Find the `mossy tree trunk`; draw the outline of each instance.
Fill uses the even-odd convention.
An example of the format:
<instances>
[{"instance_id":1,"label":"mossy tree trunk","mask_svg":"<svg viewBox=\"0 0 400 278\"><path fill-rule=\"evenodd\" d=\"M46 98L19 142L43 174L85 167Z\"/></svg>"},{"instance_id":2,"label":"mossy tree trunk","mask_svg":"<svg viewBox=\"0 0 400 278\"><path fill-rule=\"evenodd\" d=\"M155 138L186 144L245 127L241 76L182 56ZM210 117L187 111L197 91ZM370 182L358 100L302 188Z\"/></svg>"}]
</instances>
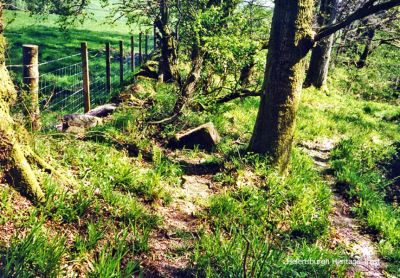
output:
<instances>
[{"instance_id":1,"label":"mossy tree trunk","mask_svg":"<svg viewBox=\"0 0 400 278\"><path fill-rule=\"evenodd\" d=\"M19 139L20 135L9 112L10 105L16 100L16 93L10 77L5 65L5 58L6 42L3 33L3 22L2 20L3 6L0 2L0 171L6 174L7 180L15 186L33 196L39 202L44 200L44 195L33 171L25 156L26 149L23 144L20 143Z\"/></svg>"},{"instance_id":2,"label":"mossy tree trunk","mask_svg":"<svg viewBox=\"0 0 400 278\"><path fill-rule=\"evenodd\" d=\"M361 54L359 60L356 64L358 68L363 68L366 64L367 59L372 49L372 42L375 35L375 30L373 29L371 29L367 31L366 37L366 41L363 52Z\"/></svg>"},{"instance_id":3,"label":"mossy tree trunk","mask_svg":"<svg viewBox=\"0 0 400 278\"><path fill-rule=\"evenodd\" d=\"M175 80L178 78L177 69L177 56L176 45L171 27L169 25L169 12L167 0L160 0L159 4L160 6L160 15L155 23L161 34L160 44L161 58L160 58L158 74L161 79L166 82Z\"/></svg>"},{"instance_id":4,"label":"mossy tree trunk","mask_svg":"<svg viewBox=\"0 0 400 278\"><path fill-rule=\"evenodd\" d=\"M266 154L271 158L273 164L278 167L281 171L285 170L289 160L295 128L295 118L298 107L303 81L305 69L305 57L313 42L312 37L312 16L314 5L314 0L276 0L275 5L270 37L268 54L264 80L263 90L257 118L249 147L249 150L257 153Z\"/></svg>"},{"instance_id":5,"label":"mossy tree trunk","mask_svg":"<svg viewBox=\"0 0 400 278\"><path fill-rule=\"evenodd\" d=\"M318 42L316 46L313 48L311 56L309 68L307 73L305 82L303 87L313 86L320 89L326 86L326 82L328 73L334 37L335 36L331 35ZM320 4L320 8L317 20L319 27L322 27L335 22L337 12L338 0L321 0Z\"/></svg>"},{"instance_id":6,"label":"mossy tree trunk","mask_svg":"<svg viewBox=\"0 0 400 278\"><path fill-rule=\"evenodd\" d=\"M179 95L174 107L173 112L174 115L179 115L186 104L192 98L197 86L198 82L199 82L204 61L204 55L197 45L193 46L191 61L192 59L192 67L188 77L187 78L180 89Z\"/></svg>"}]
</instances>

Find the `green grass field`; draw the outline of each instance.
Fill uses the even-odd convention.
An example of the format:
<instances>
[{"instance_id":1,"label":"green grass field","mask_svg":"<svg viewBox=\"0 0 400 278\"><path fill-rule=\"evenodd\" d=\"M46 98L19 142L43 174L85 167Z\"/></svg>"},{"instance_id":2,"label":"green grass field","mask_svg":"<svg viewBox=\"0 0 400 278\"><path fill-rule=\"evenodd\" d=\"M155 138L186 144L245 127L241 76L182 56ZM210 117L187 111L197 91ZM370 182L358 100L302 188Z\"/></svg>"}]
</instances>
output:
<instances>
[{"instance_id":1,"label":"green grass field","mask_svg":"<svg viewBox=\"0 0 400 278\"><path fill-rule=\"evenodd\" d=\"M118 40L124 40L128 46L131 33L136 34L140 32L138 28L131 29L123 22L117 22L114 24L109 24L104 14L96 15L94 19L88 19L82 24L78 24L64 31L60 29L56 22L56 16L51 15L46 19L42 19L30 16L28 12L15 12L7 11L5 15L8 21L12 20L6 27L6 35L9 45L8 58L9 64L20 64L22 55L21 45L26 44L37 44L40 48L40 61L43 62L79 53L81 42L87 42L89 50L95 50L104 49L105 42L111 42L116 51L118 48Z\"/></svg>"}]
</instances>

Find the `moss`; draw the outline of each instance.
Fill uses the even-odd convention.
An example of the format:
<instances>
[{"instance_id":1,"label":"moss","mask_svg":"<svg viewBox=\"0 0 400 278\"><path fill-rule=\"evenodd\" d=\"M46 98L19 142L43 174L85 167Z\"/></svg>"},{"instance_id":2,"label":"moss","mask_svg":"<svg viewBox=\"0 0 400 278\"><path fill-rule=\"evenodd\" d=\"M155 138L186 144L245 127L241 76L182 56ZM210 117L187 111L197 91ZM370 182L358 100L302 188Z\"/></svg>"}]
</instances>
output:
<instances>
[{"instance_id":1,"label":"moss","mask_svg":"<svg viewBox=\"0 0 400 278\"><path fill-rule=\"evenodd\" d=\"M0 120L0 164L4 167L14 184L23 186L26 191L34 196L40 202L44 200L44 195L37 180L35 175L25 157L23 145L21 145L18 139L20 137L14 128L14 123L9 113L10 104L15 101L16 96L16 92L8 72L5 65L4 55L6 43L4 36L0 32ZM2 21L0 9L0 26Z\"/></svg>"},{"instance_id":2,"label":"moss","mask_svg":"<svg viewBox=\"0 0 400 278\"><path fill-rule=\"evenodd\" d=\"M305 70L305 57L309 49L312 31L312 22L313 0L304 0L300 1L283 1L275 6L266 70L264 90L254 131L249 148L252 151L269 155L275 167L276 165L283 173L286 169L290 155L296 123L296 116L300 99Z\"/></svg>"}]
</instances>

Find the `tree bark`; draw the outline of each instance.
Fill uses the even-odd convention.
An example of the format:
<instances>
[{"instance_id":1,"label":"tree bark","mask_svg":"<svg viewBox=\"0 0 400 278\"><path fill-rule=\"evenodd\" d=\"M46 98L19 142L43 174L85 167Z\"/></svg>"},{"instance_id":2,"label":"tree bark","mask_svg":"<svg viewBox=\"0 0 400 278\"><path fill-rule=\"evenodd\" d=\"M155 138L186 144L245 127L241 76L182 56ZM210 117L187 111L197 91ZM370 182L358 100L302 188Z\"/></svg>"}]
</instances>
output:
<instances>
[{"instance_id":1,"label":"tree bark","mask_svg":"<svg viewBox=\"0 0 400 278\"><path fill-rule=\"evenodd\" d=\"M304 87L314 86L319 89L325 87L328 74L329 67L331 56L334 35L333 34L318 42L317 45L313 48L311 56L309 68L307 73L305 82ZM336 19L338 0L321 0L320 5L320 10L318 16L318 25L322 27L328 24L333 24Z\"/></svg>"},{"instance_id":2,"label":"tree bark","mask_svg":"<svg viewBox=\"0 0 400 278\"><path fill-rule=\"evenodd\" d=\"M259 110L249 148L250 151L268 155L271 159L272 164L282 172L286 169L290 157L291 149L295 128L295 118L298 107L303 81L305 69L305 56L313 44L312 33L312 13L314 5L314 0L276 0L269 44L269 48L265 73L263 89Z\"/></svg>"},{"instance_id":3,"label":"tree bark","mask_svg":"<svg viewBox=\"0 0 400 278\"><path fill-rule=\"evenodd\" d=\"M360 56L359 60L356 64L358 69L359 68L363 68L366 64L367 59L372 49L372 41L375 35L375 29L369 29L367 33L366 43L363 51L361 55Z\"/></svg>"},{"instance_id":4,"label":"tree bark","mask_svg":"<svg viewBox=\"0 0 400 278\"><path fill-rule=\"evenodd\" d=\"M223 97L216 100L217 105L218 104L222 104L239 98L241 99L249 97L260 97L262 94L259 92L251 91L247 89L242 89L242 90L229 94Z\"/></svg>"},{"instance_id":5,"label":"tree bark","mask_svg":"<svg viewBox=\"0 0 400 278\"><path fill-rule=\"evenodd\" d=\"M180 94L174 108L174 114L180 114L182 110L188 101L192 97L200 78L202 68L203 68L204 57L201 53L197 53L192 62L192 68L190 73L188 77L180 91Z\"/></svg>"},{"instance_id":6,"label":"tree bark","mask_svg":"<svg viewBox=\"0 0 400 278\"><path fill-rule=\"evenodd\" d=\"M25 146L21 144L19 139L20 135L9 112L10 107L16 98L16 93L10 77L5 65L5 58L6 42L3 33L3 22L2 20L3 6L0 2L0 174L2 170L6 176L8 181L16 187L33 196L36 201L44 201L45 196L41 189L39 184L33 171L25 156L26 150Z\"/></svg>"},{"instance_id":7,"label":"tree bark","mask_svg":"<svg viewBox=\"0 0 400 278\"><path fill-rule=\"evenodd\" d=\"M169 25L169 12L167 0L160 0L160 16L155 23L161 34L160 43L161 47L161 58L160 58L158 74L160 80L167 82L175 80L178 78L176 62L177 58L176 46L172 32L172 31Z\"/></svg>"},{"instance_id":8,"label":"tree bark","mask_svg":"<svg viewBox=\"0 0 400 278\"><path fill-rule=\"evenodd\" d=\"M253 74L255 65L256 65L255 57L255 53L251 53L250 52L249 57L250 55L248 63L245 64L241 70L239 81L239 83L242 88L246 88L250 85L251 81L251 78Z\"/></svg>"}]
</instances>

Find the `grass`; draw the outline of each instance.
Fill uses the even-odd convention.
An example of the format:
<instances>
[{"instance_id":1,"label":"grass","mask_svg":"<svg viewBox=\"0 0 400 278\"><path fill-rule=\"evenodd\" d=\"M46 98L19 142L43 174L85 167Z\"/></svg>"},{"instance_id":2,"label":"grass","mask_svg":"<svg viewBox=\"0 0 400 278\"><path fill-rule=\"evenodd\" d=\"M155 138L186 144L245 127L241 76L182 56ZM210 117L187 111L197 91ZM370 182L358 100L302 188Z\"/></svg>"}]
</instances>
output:
<instances>
[{"instance_id":1,"label":"grass","mask_svg":"<svg viewBox=\"0 0 400 278\"><path fill-rule=\"evenodd\" d=\"M29 13L20 11L5 11L6 22L10 22L7 26L5 34L10 46L8 56L11 64L20 64L22 55L20 47L24 44L37 44L40 48L40 61L43 62L79 53L80 51L80 43L85 41L88 42L89 50L93 50L104 49L105 42L111 42L114 50L117 50L119 40L124 40L127 46L131 33L137 35L144 27L134 26L129 26L122 20L117 21L112 25L105 14L100 11L95 14L84 22L75 26L70 26L65 31L61 30L57 22L57 17L53 15L48 16L48 18L43 18L36 16L31 16ZM138 46L138 40L136 40L136 46Z\"/></svg>"},{"instance_id":2,"label":"grass","mask_svg":"<svg viewBox=\"0 0 400 278\"><path fill-rule=\"evenodd\" d=\"M247 157L233 164L251 168L246 170L256 174L257 178L253 185L248 181L241 186L237 186L237 180L232 184L224 184L229 188L224 192L211 199L207 218L212 232L202 234L193 258L200 274L209 277L229 277L231 273L235 273L240 277L244 275L245 249L249 250L246 257L247 267L247 274L253 273L255 277L278 276L304 277L311 275L318 277L329 277L334 274L342 275L345 267L335 265L331 263L303 265L289 263L296 259L325 260L329 261L346 258L345 253L338 248L336 252L329 248L329 235L328 222L330 190L313 167L312 161L306 154L296 150L292 158L292 171L286 180L278 176L274 171L270 170L263 157L255 156Z\"/></svg>"},{"instance_id":3,"label":"grass","mask_svg":"<svg viewBox=\"0 0 400 278\"><path fill-rule=\"evenodd\" d=\"M214 277L228 277L233 273L244 276L243 262L246 257L248 274L255 273L257 277L290 275L295 277L344 275L345 266L332 264L322 265L286 264L294 258L313 259L326 259L331 262L347 255L342 251L333 252L329 246L327 233L330 191L315 171L308 156L295 148L292 158L292 167L287 180L279 180L262 157L241 157L243 146L235 142L249 142L259 100L252 98L226 104L202 113L184 113L182 123L193 126L209 121L214 122L223 139L217 150L228 155L224 173L220 173L214 178L226 185L226 190L212 199L205 217L210 228L201 235L193 258L193 263L201 276ZM346 183L349 187L347 194L354 198L353 209L368 229L378 235L378 249L381 255L388 263L388 272L398 275L399 213L397 205L386 202L384 192L391 183L379 166L393 154L393 144L400 140L399 126L397 116L400 112L396 102L397 95L392 81L396 74L396 56L382 66L382 71L377 70L388 49L375 53L370 62L372 66L359 72L350 89L344 90L348 84L349 76L354 74L355 69L343 67L332 69L328 92L322 92L311 88L303 91L296 133L295 142L330 138L340 142L334 152L332 161L338 181ZM166 130L166 135L182 128L179 124ZM376 87L366 87L366 78L371 78ZM249 251L247 258L245 251L248 245Z\"/></svg>"},{"instance_id":4,"label":"grass","mask_svg":"<svg viewBox=\"0 0 400 278\"><path fill-rule=\"evenodd\" d=\"M383 167L376 166L386 161L389 161L395 149L394 146L387 143L378 142L367 137L358 137L342 141L334 152L333 163L339 182L345 185L345 192L353 203L353 209L356 214L365 224L369 229L369 231L377 236L379 252L383 258L389 262L389 270L396 275L400 275L400 220L400 212L398 206L395 202L392 203L387 201L388 188L394 186L386 176Z\"/></svg>"},{"instance_id":5,"label":"grass","mask_svg":"<svg viewBox=\"0 0 400 278\"><path fill-rule=\"evenodd\" d=\"M52 238L43 230L43 226L37 223L22 239L16 238L13 239L10 247L5 252L4 256L1 261L0 276L3 277L32 277L37 276L56 277L60 270L61 264L60 266L61 259L65 252L65 238L56 236Z\"/></svg>"}]
</instances>

